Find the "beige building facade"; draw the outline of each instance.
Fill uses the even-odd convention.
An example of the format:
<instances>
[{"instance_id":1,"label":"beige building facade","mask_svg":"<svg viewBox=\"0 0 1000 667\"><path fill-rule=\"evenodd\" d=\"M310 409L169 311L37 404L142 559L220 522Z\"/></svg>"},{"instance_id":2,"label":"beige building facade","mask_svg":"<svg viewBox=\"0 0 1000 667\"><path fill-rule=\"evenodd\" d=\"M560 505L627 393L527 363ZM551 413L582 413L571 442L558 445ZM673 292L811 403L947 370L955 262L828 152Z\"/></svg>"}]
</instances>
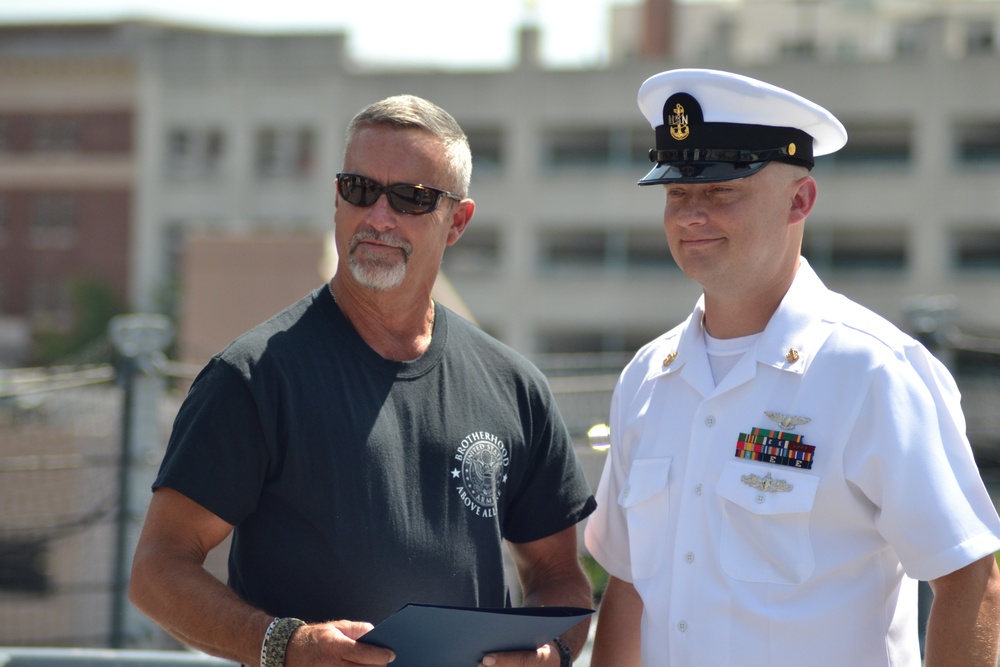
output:
<instances>
[{"instance_id":1,"label":"beige building facade","mask_svg":"<svg viewBox=\"0 0 1000 667\"><path fill-rule=\"evenodd\" d=\"M198 286L180 284L184 239L192 235L327 234L332 224L334 175L341 164L344 126L359 107L403 91L423 95L451 111L468 131L474 150L473 195L479 208L466 236L446 254L444 270L480 325L527 354L629 351L685 316L698 292L670 261L660 223L661 192L637 186L653 136L634 103L637 87L647 76L672 67L700 66L730 69L786 86L826 106L843 120L851 137L846 150L819 163L820 202L807 227L806 253L828 283L903 325L907 300L924 294L954 297L958 321L985 328L1000 328L1000 292L1000 51L997 47L1000 4L991 2L783 1L676 3L653 1L616 10L610 63L592 70L552 70L539 65L539 35L533 28L521 31L519 63L503 71L368 70L346 58L344 35L264 35L192 29L152 23L103 25L103 41L70 33L53 57L78 62L80 53L113 54L123 75L99 84L85 82L78 99L116 100L133 114L131 151L126 159L96 161L73 172L79 180L114 180L131 186L128 236L118 249L127 254L127 294L133 309L183 315L181 300ZM15 94L40 96L55 76L39 69L40 79ZM0 170L27 175L32 167L0 155ZM3 73L32 55L3 50ZM666 34L652 37L641 12L657 17ZM661 54L638 56L642 43L656 44ZM11 106L5 89L0 104Z\"/></svg>"},{"instance_id":2,"label":"beige building facade","mask_svg":"<svg viewBox=\"0 0 1000 667\"><path fill-rule=\"evenodd\" d=\"M140 153L142 194L133 253L133 297L143 307L175 270L174 258L188 232L227 234L328 232L332 223L333 183L343 149L342 130L354 112L369 102L404 91L422 95L450 110L468 131L474 149L473 195L479 209L465 237L446 253L444 270L481 326L528 354L629 350L686 316L698 291L672 266L659 220L662 195L656 188L636 188L653 135L634 105L637 87L646 77L670 67L705 66L736 70L797 91L828 107L843 120L851 137L847 149L816 166L821 198L807 228L806 254L830 284L904 326L907 300L924 295L953 296L959 321L989 328L1000 327L1000 294L1000 55L979 45L974 53L955 48L955 22L945 13L961 3L928 3L939 11L897 25L899 41L922 25L920 46L906 46L895 59L881 50L844 57L820 48L808 56L782 49L715 54L682 45L674 56L648 61L628 57L595 71L553 71L537 65L537 33L523 31L520 65L510 70L489 72L365 71L346 61L340 36L297 38L190 32L141 25ZM677 20L682 36L722 20L703 17L709 6L739 26L783 5L748 2L739 10L717 3L684 7ZM876 44L892 41L890 26L882 26Z\"/></svg>"}]
</instances>

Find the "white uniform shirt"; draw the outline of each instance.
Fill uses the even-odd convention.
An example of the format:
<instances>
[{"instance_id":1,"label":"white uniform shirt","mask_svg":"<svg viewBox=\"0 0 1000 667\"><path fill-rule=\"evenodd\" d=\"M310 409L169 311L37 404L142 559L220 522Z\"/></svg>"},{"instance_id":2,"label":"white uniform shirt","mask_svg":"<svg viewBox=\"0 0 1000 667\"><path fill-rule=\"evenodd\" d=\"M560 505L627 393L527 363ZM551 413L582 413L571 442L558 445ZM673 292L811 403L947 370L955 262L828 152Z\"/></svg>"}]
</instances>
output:
<instances>
[{"instance_id":1,"label":"white uniform shirt","mask_svg":"<svg viewBox=\"0 0 1000 667\"><path fill-rule=\"evenodd\" d=\"M757 342L718 385L713 382L704 343L702 298L688 321L643 347L622 373L611 406L611 447L597 494L598 507L586 527L586 547L610 574L634 584L645 603L641 631L643 665L661 667L919 667L916 579L936 579L1000 549L1000 521L978 473L965 432L957 387L946 369L918 343L875 314L830 291L803 259L794 283ZM781 431L815 448L811 469L736 457L737 441L756 428ZM781 427L777 421L797 417L810 420Z\"/></svg>"}]
</instances>

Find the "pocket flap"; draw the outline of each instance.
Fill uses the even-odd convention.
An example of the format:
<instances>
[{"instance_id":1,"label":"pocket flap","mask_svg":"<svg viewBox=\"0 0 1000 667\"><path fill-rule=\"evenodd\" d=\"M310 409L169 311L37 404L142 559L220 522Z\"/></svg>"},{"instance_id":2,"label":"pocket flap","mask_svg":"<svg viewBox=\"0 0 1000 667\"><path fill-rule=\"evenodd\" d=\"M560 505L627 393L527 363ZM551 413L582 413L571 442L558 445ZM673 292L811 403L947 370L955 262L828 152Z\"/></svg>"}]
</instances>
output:
<instances>
[{"instance_id":1,"label":"pocket flap","mask_svg":"<svg viewBox=\"0 0 1000 667\"><path fill-rule=\"evenodd\" d=\"M813 505L819 481L817 476L797 471L784 466L775 466L753 465L732 461L726 464L718 483L717 494L751 512L759 515L809 512Z\"/></svg>"},{"instance_id":2,"label":"pocket flap","mask_svg":"<svg viewBox=\"0 0 1000 667\"><path fill-rule=\"evenodd\" d=\"M619 505L625 508L631 507L646 500L667 488L669 470L672 459L667 458L634 459L625 485L620 492L618 500Z\"/></svg>"}]
</instances>

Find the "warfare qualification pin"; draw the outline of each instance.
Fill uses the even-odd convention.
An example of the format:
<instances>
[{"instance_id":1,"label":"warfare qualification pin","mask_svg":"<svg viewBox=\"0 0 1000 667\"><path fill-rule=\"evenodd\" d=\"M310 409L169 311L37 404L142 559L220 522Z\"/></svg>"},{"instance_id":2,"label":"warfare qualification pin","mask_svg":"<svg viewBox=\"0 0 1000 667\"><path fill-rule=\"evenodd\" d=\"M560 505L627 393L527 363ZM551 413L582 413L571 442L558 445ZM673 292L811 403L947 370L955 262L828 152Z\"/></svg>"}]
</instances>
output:
<instances>
[{"instance_id":1,"label":"warfare qualification pin","mask_svg":"<svg viewBox=\"0 0 1000 667\"><path fill-rule=\"evenodd\" d=\"M742 475L740 479L746 485L761 491L768 492L790 492L794 486L783 480L773 480L771 473L769 473L762 478L760 476L753 474Z\"/></svg>"}]
</instances>

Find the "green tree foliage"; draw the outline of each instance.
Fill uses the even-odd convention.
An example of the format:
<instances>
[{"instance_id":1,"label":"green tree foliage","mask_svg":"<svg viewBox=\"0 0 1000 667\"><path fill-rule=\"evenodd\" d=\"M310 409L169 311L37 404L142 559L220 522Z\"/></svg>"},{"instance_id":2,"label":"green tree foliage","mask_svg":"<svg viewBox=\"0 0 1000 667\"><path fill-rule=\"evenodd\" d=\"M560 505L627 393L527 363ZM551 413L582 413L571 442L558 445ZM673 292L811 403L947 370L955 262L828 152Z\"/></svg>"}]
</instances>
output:
<instances>
[{"instance_id":1,"label":"green tree foliage","mask_svg":"<svg viewBox=\"0 0 1000 667\"><path fill-rule=\"evenodd\" d=\"M89 362L109 361L111 357L110 347L105 344L108 324L113 317L126 311L121 299L108 284L101 280L86 278L79 278L69 281L69 294L72 317L69 329L58 327L53 323L37 326L34 336L34 363L43 365L70 361L84 355Z\"/></svg>"}]
</instances>

